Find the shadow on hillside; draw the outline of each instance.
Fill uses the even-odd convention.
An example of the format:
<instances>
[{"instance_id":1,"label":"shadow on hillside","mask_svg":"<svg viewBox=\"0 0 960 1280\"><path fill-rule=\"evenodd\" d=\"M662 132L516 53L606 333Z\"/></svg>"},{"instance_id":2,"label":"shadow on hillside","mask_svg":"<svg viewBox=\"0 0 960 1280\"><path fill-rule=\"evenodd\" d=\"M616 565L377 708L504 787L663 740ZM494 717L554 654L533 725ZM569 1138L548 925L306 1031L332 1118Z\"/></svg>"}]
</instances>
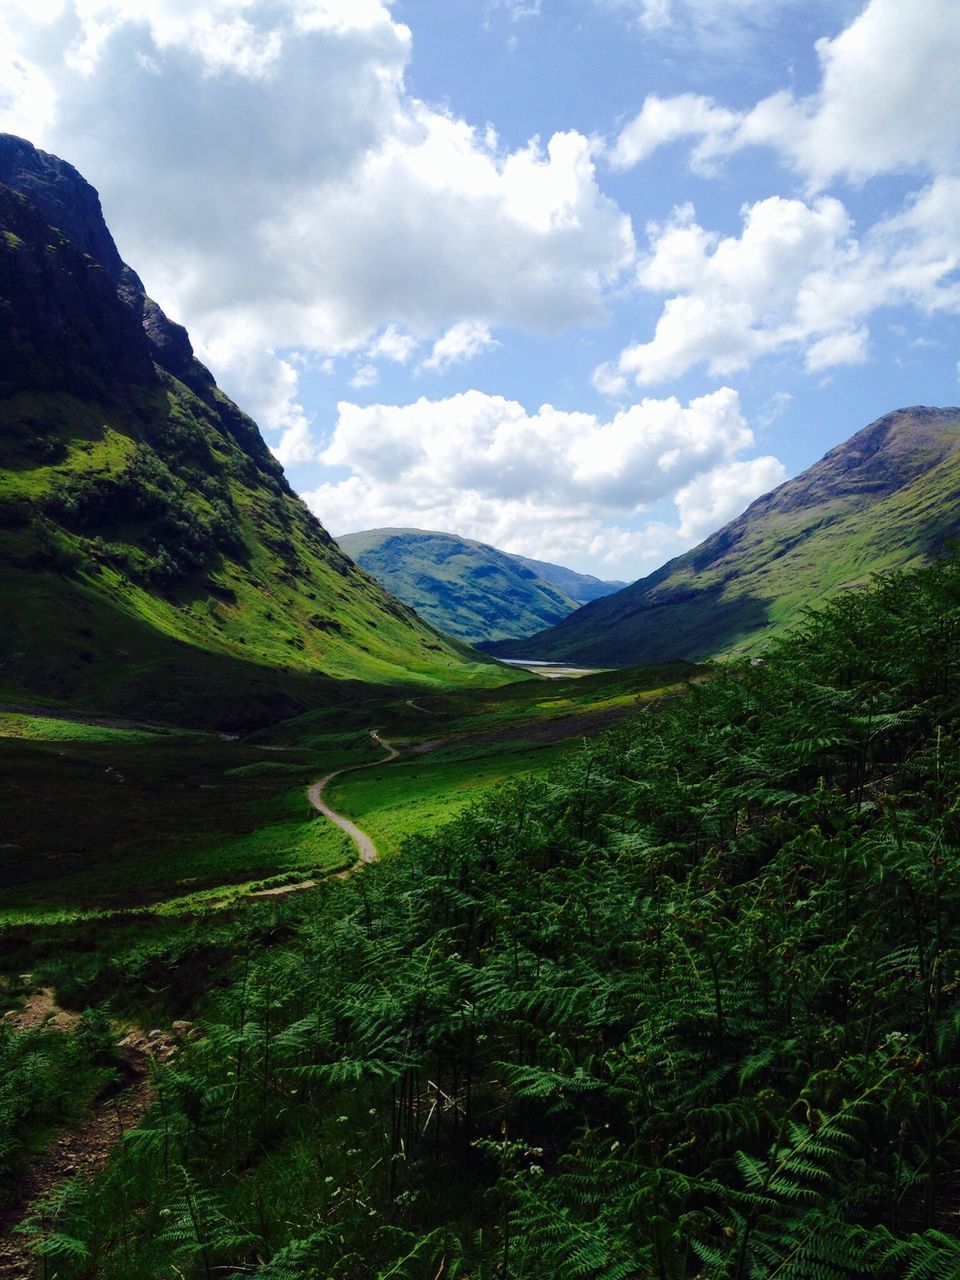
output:
<instances>
[{"instance_id":1,"label":"shadow on hillside","mask_svg":"<svg viewBox=\"0 0 960 1280\"><path fill-rule=\"evenodd\" d=\"M480 646L486 652L505 657L523 657L536 660L563 661L585 666L627 666L683 660L694 661L731 650L770 624L770 599L752 594L724 597L722 586L671 592L668 597L658 600L642 597L635 601L612 596L591 603L554 628L535 637Z\"/></svg>"},{"instance_id":2,"label":"shadow on hillside","mask_svg":"<svg viewBox=\"0 0 960 1280\"><path fill-rule=\"evenodd\" d=\"M0 620L0 698L9 705L64 704L75 710L179 727L245 732L321 707L357 705L383 692L361 681L339 681L323 674L269 665L221 652L201 649L153 628L147 619L137 617L86 591L76 582L50 574L36 574L24 590L24 575L13 575L11 584L20 590L19 608ZM0 573L0 591L7 589Z\"/></svg>"}]
</instances>

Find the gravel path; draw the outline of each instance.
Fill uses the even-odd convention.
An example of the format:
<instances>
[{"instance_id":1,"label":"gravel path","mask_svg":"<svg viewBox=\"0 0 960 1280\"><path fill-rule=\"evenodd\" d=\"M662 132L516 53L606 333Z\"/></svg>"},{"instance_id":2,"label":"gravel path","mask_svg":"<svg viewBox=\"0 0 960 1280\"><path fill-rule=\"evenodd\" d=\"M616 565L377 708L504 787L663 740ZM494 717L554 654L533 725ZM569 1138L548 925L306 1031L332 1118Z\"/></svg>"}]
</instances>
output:
<instances>
[{"instance_id":1,"label":"gravel path","mask_svg":"<svg viewBox=\"0 0 960 1280\"><path fill-rule=\"evenodd\" d=\"M378 852L372 838L349 819L329 806L323 798L323 793L328 784L336 777L345 773L382 766L399 757L399 751L388 742L382 739L376 730L370 732L371 742L387 750L388 756L364 765L350 766L333 771L310 786L306 791L310 804L320 813L331 821L348 835L358 849L360 864L369 864L378 861Z\"/></svg>"}]
</instances>

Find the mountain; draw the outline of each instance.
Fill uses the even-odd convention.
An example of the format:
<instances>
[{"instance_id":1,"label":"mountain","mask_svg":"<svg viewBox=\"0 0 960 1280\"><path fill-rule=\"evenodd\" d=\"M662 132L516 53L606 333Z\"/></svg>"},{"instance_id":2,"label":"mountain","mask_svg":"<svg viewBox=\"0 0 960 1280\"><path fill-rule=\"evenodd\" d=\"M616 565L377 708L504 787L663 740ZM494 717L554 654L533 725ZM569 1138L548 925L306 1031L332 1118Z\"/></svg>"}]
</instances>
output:
<instances>
[{"instance_id":1,"label":"mountain","mask_svg":"<svg viewBox=\"0 0 960 1280\"><path fill-rule=\"evenodd\" d=\"M530 570L539 578L557 587L570 599L580 605L602 598L626 587L628 583L621 580L602 580L592 575L582 574L562 566L525 557L511 553L507 553L516 561Z\"/></svg>"},{"instance_id":2,"label":"mountain","mask_svg":"<svg viewBox=\"0 0 960 1280\"><path fill-rule=\"evenodd\" d=\"M339 547L390 591L439 629L470 643L523 635L553 624L574 611L580 602L616 589L616 585L549 564L505 553L488 545L452 534L414 529L388 529L368 530L339 537Z\"/></svg>"},{"instance_id":3,"label":"mountain","mask_svg":"<svg viewBox=\"0 0 960 1280\"><path fill-rule=\"evenodd\" d=\"M97 193L72 166L11 135L0 135L0 593L0 698L8 703L69 702L84 709L194 724L243 725L353 695L365 684L491 682L495 669L430 627L347 558L289 486L253 422L220 391L208 370L195 359L187 332L167 318L120 256L104 221Z\"/></svg>"},{"instance_id":4,"label":"mountain","mask_svg":"<svg viewBox=\"0 0 960 1280\"><path fill-rule=\"evenodd\" d=\"M696 659L740 649L755 649L767 635L797 621L802 609L850 587L865 584L874 573L919 564L960 534L960 409L915 407L892 412L854 435L805 472L755 501L744 513L695 548L618 593L586 605L560 623L531 637L484 647L499 655L613 666L655 662L676 658Z\"/></svg>"}]
</instances>

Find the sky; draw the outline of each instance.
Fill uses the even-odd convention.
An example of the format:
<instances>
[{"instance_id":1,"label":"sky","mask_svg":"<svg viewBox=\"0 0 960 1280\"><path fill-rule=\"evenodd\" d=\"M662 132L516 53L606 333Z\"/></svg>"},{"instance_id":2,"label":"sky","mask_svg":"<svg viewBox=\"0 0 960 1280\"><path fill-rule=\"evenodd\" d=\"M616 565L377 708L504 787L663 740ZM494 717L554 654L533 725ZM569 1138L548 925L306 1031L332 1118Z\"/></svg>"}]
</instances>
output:
<instances>
[{"instance_id":1,"label":"sky","mask_svg":"<svg viewBox=\"0 0 960 1280\"><path fill-rule=\"evenodd\" d=\"M0 0L0 126L73 163L97 189L119 249L166 312L189 329L196 351L231 397L254 416L298 491L333 535L386 525L445 530L607 578L635 580L704 538L763 494L884 413L912 404L951 405L960 401L960 4L952 0L455 0Z\"/></svg>"}]
</instances>

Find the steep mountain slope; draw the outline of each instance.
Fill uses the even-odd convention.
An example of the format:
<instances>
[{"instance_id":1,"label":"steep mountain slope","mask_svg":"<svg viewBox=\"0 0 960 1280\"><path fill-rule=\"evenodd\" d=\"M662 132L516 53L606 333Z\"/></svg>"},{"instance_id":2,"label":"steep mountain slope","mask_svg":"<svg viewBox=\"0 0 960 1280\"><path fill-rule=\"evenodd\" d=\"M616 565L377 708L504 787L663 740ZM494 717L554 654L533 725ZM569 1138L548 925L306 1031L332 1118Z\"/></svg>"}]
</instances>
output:
<instances>
[{"instance_id":1,"label":"steep mountain slope","mask_svg":"<svg viewBox=\"0 0 960 1280\"><path fill-rule=\"evenodd\" d=\"M501 655L624 666L677 658L691 659L759 646L767 635L796 620L802 608L866 581L875 572L917 564L960 535L960 409L913 407L886 415L825 455L821 462L754 502L742 515L692 550L615 595L587 605L556 626L533 637L484 647Z\"/></svg>"},{"instance_id":2,"label":"steep mountain slope","mask_svg":"<svg viewBox=\"0 0 960 1280\"><path fill-rule=\"evenodd\" d=\"M556 622L576 609L580 600L593 598L604 585L597 580L562 568L508 554L490 546L458 535L413 529L376 529L342 536L338 539L341 549L376 578L386 588L438 628L471 643L527 634Z\"/></svg>"},{"instance_id":3,"label":"steep mountain slope","mask_svg":"<svg viewBox=\"0 0 960 1280\"><path fill-rule=\"evenodd\" d=\"M9 702L70 701L88 710L122 712L186 723L246 724L349 694L343 682L438 683L503 680L446 637L441 637L348 560L289 486L254 424L217 387L210 373L195 359L185 330L167 319L130 268L123 264L103 219L96 193L71 166L10 135L0 135L0 594L0 697Z\"/></svg>"}]
</instances>

